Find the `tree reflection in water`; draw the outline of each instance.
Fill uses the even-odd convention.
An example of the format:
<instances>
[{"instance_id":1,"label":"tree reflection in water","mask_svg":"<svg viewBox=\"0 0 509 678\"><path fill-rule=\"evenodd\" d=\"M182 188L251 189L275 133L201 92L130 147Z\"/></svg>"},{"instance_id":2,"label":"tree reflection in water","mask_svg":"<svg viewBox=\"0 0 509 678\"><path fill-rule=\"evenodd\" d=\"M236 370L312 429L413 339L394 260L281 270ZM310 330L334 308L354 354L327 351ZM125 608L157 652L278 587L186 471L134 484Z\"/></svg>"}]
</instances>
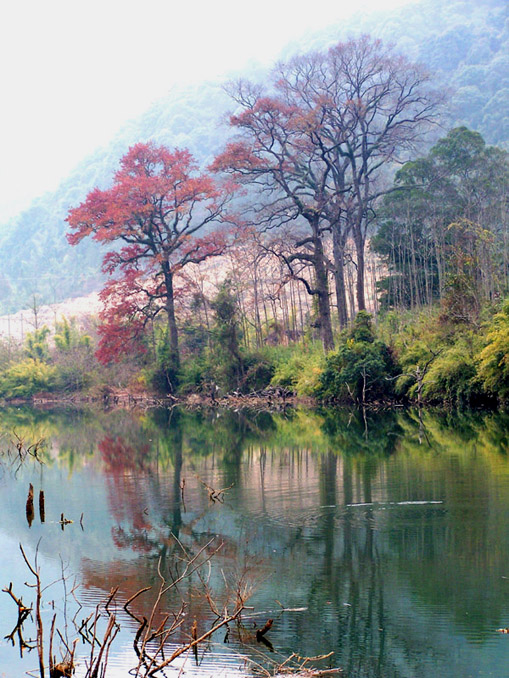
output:
<instances>
[{"instance_id":1,"label":"tree reflection in water","mask_svg":"<svg viewBox=\"0 0 509 678\"><path fill-rule=\"evenodd\" d=\"M480 675L486 666L508 657L506 646L493 646L493 630L508 623L509 607L507 584L509 496L508 423L507 415L418 412L297 411L283 415L224 412L194 413L175 410L141 414L127 412L35 415L8 413L2 424L41 437L41 427L52 442L48 466L64 466L75 473L89 466L100 469L105 479L109 509L103 524L109 528L114 556L105 560L88 553L81 563L83 583L91 590L109 591L117 583L125 600L146 585L158 586L158 565L166 575L175 569L182 546L193 553L215 537L224 543L210 576L219 603L227 600L235 581L254 586L253 606L261 612L278 610L278 603L307 610L276 616L269 638L279 652L313 656L333 649L337 663L351 676L380 678L437 675L446 669L448 675ZM196 618L200 629L210 623L210 608L196 595L200 582L194 579L178 592L190 602L189 620ZM223 504L211 502L202 482L214 488L229 487ZM149 595L136 600L135 614L147 616L153 601ZM177 602L169 598L168 609Z\"/></svg>"}]
</instances>

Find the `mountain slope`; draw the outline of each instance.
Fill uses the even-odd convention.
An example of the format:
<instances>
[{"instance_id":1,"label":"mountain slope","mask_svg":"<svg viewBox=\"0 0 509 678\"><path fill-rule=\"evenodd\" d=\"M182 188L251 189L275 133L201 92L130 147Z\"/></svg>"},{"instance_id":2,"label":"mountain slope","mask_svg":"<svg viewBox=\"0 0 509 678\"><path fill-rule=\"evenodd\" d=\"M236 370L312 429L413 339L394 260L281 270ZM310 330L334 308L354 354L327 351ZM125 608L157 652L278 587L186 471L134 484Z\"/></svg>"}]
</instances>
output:
<instances>
[{"instance_id":1,"label":"mountain slope","mask_svg":"<svg viewBox=\"0 0 509 678\"><path fill-rule=\"evenodd\" d=\"M0 229L0 312L9 312L25 306L35 293L42 302L55 302L67 297L91 291L101 285L100 248L93 242L84 242L72 249L65 239L65 218L69 207L79 204L93 186L106 187L121 158L131 144L151 140L171 146L188 147L202 164L207 164L222 146L228 134L225 118L231 104L219 83L211 82L192 87L175 89L155 103L146 113L122 128L109 145L83 160L55 192L39 197L27 210ZM441 0L423 0L391 12L357 16L341 25L336 25L286 46L281 55L283 60L294 53L322 49L351 35L369 33L394 44L414 60L423 62L450 93L449 118L450 126L463 124L482 133L488 143L507 147L509 136L509 20L506 0L459 0L444 4ZM259 70L242 74L247 78L260 77Z\"/></svg>"}]
</instances>

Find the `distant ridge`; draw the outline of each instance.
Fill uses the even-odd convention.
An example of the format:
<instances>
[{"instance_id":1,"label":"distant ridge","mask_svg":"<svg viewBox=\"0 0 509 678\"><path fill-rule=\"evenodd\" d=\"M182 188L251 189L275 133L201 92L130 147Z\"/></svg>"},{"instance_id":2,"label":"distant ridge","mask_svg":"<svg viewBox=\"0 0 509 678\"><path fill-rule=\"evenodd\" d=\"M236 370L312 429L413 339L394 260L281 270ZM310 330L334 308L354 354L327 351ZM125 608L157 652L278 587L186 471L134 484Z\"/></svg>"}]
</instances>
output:
<instances>
[{"instance_id":1,"label":"distant ridge","mask_svg":"<svg viewBox=\"0 0 509 678\"><path fill-rule=\"evenodd\" d=\"M33 201L32 205L0 228L0 313L8 313L27 306L35 293L40 303L53 303L97 290L101 283L99 246L89 240L72 249L67 243L65 218L70 207L79 204L93 186L106 187L121 157L134 142L151 140L171 146L188 147L202 165L206 165L223 145L228 135L225 117L232 105L219 82L206 82L199 85L175 88L157 101L142 115L123 126L108 145L98 149L79 164L60 185L56 191L46 194ZM295 53L325 48L352 35L368 33L394 44L412 59L423 62L452 93L450 105L450 126L462 124L481 132L488 143L509 147L509 24L508 6L505 0L461 0L445 3L441 0L422 0L393 11L354 16L344 23L315 33L308 33L299 41L293 41L281 51L283 61ZM261 78L262 70L255 68L241 74L248 78Z\"/></svg>"}]
</instances>

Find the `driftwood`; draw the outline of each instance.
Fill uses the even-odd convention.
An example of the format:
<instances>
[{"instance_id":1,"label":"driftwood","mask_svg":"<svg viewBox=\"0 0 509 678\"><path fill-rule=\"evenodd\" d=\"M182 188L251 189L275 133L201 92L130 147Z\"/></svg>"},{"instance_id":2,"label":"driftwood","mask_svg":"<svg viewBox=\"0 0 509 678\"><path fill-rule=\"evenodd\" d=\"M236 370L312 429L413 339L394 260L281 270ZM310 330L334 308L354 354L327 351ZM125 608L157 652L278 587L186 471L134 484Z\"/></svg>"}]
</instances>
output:
<instances>
[{"instance_id":1,"label":"driftwood","mask_svg":"<svg viewBox=\"0 0 509 678\"><path fill-rule=\"evenodd\" d=\"M256 631L256 639L260 642L263 637L271 628L273 624L273 619L269 619L264 626Z\"/></svg>"}]
</instances>

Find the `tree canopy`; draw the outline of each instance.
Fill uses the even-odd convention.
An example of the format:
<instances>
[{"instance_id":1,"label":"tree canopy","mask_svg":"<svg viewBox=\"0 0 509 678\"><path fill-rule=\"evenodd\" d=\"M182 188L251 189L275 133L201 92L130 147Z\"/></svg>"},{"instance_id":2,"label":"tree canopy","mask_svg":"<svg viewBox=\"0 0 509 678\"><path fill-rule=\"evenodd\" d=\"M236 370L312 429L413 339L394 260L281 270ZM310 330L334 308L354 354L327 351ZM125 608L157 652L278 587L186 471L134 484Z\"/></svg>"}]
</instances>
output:
<instances>
[{"instance_id":1,"label":"tree canopy","mask_svg":"<svg viewBox=\"0 0 509 678\"><path fill-rule=\"evenodd\" d=\"M233 184L219 182L206 173L201 173L189 151L141 143L132 147L122 159L110 189L94 189L82 204L70 210L67 220L71 229L67 239L73 245L89 236L102 243L116 245L104 255L103 270L112 277L101 293L106 306L102 314L101 339L98 356L106 362L139 345L145 324L161 313L166 314L171 361L177 369L179 363L178 336L175 314L175 279L189 263L198 263L223 252L226 244L225 211L233 193Z\"/></svg>"}]
</instances>

